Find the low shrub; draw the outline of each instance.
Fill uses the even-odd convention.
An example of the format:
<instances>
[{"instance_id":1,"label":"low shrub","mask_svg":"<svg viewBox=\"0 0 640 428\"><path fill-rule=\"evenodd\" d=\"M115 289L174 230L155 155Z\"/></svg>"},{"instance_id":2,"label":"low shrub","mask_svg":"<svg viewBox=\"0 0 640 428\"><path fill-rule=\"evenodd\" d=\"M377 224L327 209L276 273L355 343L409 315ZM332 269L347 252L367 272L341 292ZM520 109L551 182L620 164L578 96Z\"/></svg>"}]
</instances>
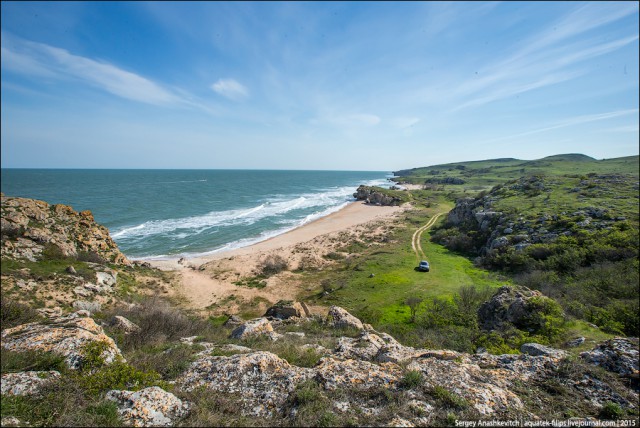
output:
<instances>
[{"instance_id":1,"label":"low shrub","mask_svg":"<svg viewBox=\"0 0 640 428\"><path fill-rule=\"evenodd\" d=\"M400 383L403 388L410 389L416 388L424 383L424 378L422 374L419 370L410 370L405 373L402 378Z\"/></svg>"},{"instance_id":2,"label":"low shrub","mask_svg":"<svg viewBox=\"0 0 640 428\"><path fill-rule=\"evenodd\" d=\"M288 269L289 267L288 262L281 256L272 254L263 259L260 265L260 270L261 274L267 277L277 274Z\"/></svg>"},{"instance_id":3,"label":"low shrub","mask_svg":"<svg viewBox=\"0 0 640 428\"><path fill-rule=\"evenodd\" d=\"M26 323L40 320L41 317L36 310L24 304L13 301L2 296L0 296L0 327L2 330Z\"/></svg>"},{"instance_id":4,"label":"low shrub","mask_svg":"<svg viewBox=\"0 0 640 428\"><path fill-rule=\"evenodd\" d=\"M625 412L620 406L619 404L609 401L607 401L602 407L598 415L600 419L611 420L616 420L620 419L624 416Z\"/></svg>"}]
</instances>

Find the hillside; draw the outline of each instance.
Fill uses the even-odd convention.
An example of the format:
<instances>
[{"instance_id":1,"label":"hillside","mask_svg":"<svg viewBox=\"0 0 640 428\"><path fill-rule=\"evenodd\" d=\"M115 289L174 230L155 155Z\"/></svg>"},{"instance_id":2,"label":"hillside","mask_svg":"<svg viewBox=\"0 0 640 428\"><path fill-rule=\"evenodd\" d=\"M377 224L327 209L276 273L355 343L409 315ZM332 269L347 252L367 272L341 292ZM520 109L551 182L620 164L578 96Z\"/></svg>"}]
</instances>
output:
<instances>
[{"instance_id":1,"label":"hillside","mask_svg":"<svg viewBox=\"0 0 640 428\"><path fill-rule=\"evenodd\" d=\"M446 179L420 190L394 191L379 195L413 204L397 222L375 233L363 229L337 242L320 267L281 273L300 287L300 302L279 301L266 312L242 319L238 314L206 315L184 311L174 276L125 259L104 228L94 222L91 214L32 200L2 196L2 425L93 426L447 426L463 420L569 420L623 419L638 424L638 157L597 161L578 155L561 155L527 163L513 158L415 169L409 179ZM414 270L417 258L428 257L433 269L427 274ZM322 315L311 315L303 302L328 308ZM361 188L362 195L376 204L375 190Z\"/></svg>"}]
</instances>

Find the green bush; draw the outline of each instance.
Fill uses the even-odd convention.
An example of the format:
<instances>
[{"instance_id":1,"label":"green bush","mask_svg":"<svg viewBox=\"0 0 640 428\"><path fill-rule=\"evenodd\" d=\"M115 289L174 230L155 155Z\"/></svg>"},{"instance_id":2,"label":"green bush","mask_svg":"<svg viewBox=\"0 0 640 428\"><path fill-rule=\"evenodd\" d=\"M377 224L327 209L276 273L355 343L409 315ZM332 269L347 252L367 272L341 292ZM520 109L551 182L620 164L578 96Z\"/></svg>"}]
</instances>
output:
<instances>
[{"instance_id":1,"label":"green bush","mask_svg":"<svg viewBox=\"0 0 640 428\"><path fill-rule=\"evenodd\" d=\"M419 370L412 370L405 372L400 382L402 387L408 389L412 389L422 385L424 382L424 378L422 374Z\"/></svg>"},{"instance_id":2,"label":"green bush","mask_svg":"<svg viewBox=\"0 0 640 428\"><path fill-rule=\"evenodd\" d=\"M459 410L463 410L469 407L469 402L457 394L446 389L440 386L436 386L431 389L430 393L442 406Z\"/></svg>"},{"instance_id":3,"label":"green bush","mask_svg":"<svg viewBox=\"0 0 640 428\"><path fill-rule=\"evenodd\" d=\"M600 419L611 420L617 420L621 419L624 415L624 411L619 404L609 401L607 401L600 410L598 415Z\"/></svg>"},{"instance_id":4,"label":"green bush","mask_svg":"<svg viewBox=\"0 0 640 428\"><path fill-rule=\"evenodd\" d=\"M76 378L79 385L89 393L96 394L113 389L128 390L136 391L143 388L160 384L167 387L160 382L160 375L154 371L145 371L139 370L121 361L117 361L90 372L86 372L82 371Z\"/></svg>"}]
</instances>

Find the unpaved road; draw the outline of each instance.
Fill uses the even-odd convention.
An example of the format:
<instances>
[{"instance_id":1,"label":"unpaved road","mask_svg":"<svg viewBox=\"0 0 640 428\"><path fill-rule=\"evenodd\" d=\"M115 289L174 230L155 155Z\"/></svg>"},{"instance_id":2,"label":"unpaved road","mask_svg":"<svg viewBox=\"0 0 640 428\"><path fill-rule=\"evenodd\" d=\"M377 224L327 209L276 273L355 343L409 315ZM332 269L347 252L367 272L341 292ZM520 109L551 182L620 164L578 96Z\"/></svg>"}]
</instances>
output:
<instances>
[{"instance_id":1,"label":"unpaved road","mask_svg":"<svg viewBox=\"0 0 640 428\"><path fill-rule=\"evenodd\" d=\"M421 245L421 239L422 233L434 225L437 220L443 213L438 213L433 217L423 226L417 229L414 233L412 237L412 248L416 256L417 261L419 262L422 260L426 259L425 253L423 251Z\"/></svg>"}]
</instances>

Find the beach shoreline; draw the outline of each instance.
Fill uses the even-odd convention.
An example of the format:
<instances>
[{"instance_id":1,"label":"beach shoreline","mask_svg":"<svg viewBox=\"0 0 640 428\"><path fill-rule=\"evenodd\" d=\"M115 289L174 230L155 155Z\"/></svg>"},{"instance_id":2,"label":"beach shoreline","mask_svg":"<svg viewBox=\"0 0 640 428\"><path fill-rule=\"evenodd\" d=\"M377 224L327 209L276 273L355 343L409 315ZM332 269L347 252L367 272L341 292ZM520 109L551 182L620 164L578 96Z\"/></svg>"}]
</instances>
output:
<instances>
[{"instance_id":1,"label":"beach shoreline","mask_svg":"<svg viewBox=\"0 0 640 428\"><path fill-rule=\"evenodd\" d=\"M389 218L399 212L404 211L407 207L368 205L361 201L354 201L339 210L290 230L258 242L242 247L219 251L208 254L191 257L178 256L152 260L140 259L140 261L146 262L161 270L181 270L188 266L201 265L214 261L231 257L255 255L300 244L326 234L343 231L367 222Z\"/></svg>"}]
</instances>

